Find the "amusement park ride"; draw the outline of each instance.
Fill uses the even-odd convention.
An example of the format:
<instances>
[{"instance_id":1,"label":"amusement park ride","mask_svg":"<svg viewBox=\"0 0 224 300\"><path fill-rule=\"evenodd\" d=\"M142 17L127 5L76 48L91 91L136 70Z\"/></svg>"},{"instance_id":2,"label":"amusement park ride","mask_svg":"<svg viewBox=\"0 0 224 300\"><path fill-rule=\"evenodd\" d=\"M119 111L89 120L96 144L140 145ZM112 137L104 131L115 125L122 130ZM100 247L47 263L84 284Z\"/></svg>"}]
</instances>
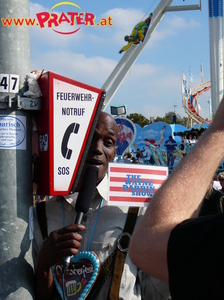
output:
<instances>
[{"instance_id":1,"label":"amusement park ride","mask_svg":"<svg viewBox=\"0 0 224 300\"><path fill-rule=\"evenodd\" d=\"M211 98L213 115L215 113L222 98L223 94L224 79L223 72L223 4L223 0L212 1L214 0L208 0L209 16L210 52L210 70L211 80L203 83L188 91L187 96L183 94L182 101L184 109L188 116L189 121L191 122L191 126L195 123L201 124L205 123L209 123L212 121L205 121L199 114L197 110L197 96L211 88ZM104 111L114 95L124 79L128 72L135 62L157 27L164 16L166 12L194 10L201 10L201 0L200 0L199 4L191 5L171 6L173 0L161 0L152 14L151 22L145 36L144 41L136 44L133 43L129 49L125 51L122 57L102 87L106 92L106 97L104 103L103 109Z\"/></svg>"},{"instance_id":2,"label":"amusement park ride","mask_svg":"<svg viewBox=\"0 0 224 300\"><path fill-rule=\"evenodd\" d=\"M187 91L187 93L182 95L182 104L186 113L188 116L188 123L187 127L191 127L195 124L193 123L201 124L206 123L210 124L212 120L206 120L201 117L199 113L199 103L198 98L202 93L207 91L211 88L211 84L210 80L209 80Z\"/></svg>"}]
</instances>

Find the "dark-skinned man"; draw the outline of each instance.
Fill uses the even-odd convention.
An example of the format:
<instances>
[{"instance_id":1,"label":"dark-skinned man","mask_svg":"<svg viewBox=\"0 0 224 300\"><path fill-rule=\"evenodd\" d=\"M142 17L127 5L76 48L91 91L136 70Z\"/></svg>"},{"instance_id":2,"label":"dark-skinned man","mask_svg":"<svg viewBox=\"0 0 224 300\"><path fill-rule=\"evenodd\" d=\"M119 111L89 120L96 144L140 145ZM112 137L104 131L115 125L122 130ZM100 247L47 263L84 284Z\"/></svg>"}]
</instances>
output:
<instances>
[{"instance_id":1,"label":"dark-skinned man","mask_svg":"<svg viewBox=\"0 0 224 300\"><path fill-rule=\"evenodd\" d=\"M46 213L47 225L49 237L43 242L36 216L34 214L34 232L35 238L33 243L35 268L36 270L35 283L36 299L60 299L54 283L51 267L63 260L64 257L73 255L74 257L81 251L94 251L99 258L102 270L107 259L117 248L117 242L125 226L129 207L116 207L107 205L107 175L108 163L113 161L116 155L116 145L118 134L118 128L114 119L107 113L101 112L87 157L84 172L88 165L95 165L99 170L96 190L89 210L84 216L82 220L82 225L73 224L76 216L75 205L77 197L77 192L67 197L57 197L46 201ZM146 299L151 300L162 300L169 299L169 292L168 285L156 279L145 274L131 262L128 253L127 255L122 270L121 280L115 286L117 290L117 299L134 300ZM93 287L90 294L87 299L98 299L96 300L116 299L111 292L111 287L114 268L114 263L110 268L112 272L103 282L98 290L94 291L96 284ZM138 213L139 217L143 214L145 209L141 208Z\"/></svg>"}]
</instances>

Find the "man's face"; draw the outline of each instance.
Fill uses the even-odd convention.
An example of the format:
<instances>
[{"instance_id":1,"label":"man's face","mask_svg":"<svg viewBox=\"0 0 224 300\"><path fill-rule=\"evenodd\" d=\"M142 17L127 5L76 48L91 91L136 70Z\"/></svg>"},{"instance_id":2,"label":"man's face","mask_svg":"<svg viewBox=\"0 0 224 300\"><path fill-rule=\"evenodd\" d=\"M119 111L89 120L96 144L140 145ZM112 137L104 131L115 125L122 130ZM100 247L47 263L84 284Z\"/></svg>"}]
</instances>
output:
<instances>
[{"instance_id":1,"label":"man's face","mask_svg":"<svg viewBox=\"0 0 224 300\"><path fill-rule=\"evenodd\" d=\"M101 181L105 175L107 171L109 162L113 161L116 155L116 149L117 151L116 143L118 135L118 130L117 125L114 119L109 115L104 112L101 112L94 134L86 160L85 166L89 165L93 165L97 167L99 171L97 184Z\"/></svg>"}]
</instances>

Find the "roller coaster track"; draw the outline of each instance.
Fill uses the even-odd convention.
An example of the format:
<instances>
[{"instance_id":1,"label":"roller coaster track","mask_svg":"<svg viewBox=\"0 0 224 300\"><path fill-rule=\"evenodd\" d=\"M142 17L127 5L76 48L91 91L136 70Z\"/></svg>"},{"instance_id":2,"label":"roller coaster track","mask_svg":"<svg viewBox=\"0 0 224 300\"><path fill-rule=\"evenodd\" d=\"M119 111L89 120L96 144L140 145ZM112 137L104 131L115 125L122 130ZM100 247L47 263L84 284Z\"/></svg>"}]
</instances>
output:
<instances>
[{"instance_id":1,"label":"roller coaster track","mask_svg":"<svg viewBox=\"0 0 224 300\"><path fill-rule=\"evenodd\" d=\"M211 84L210 80L209 80L191 89L191 94L189 92L187 99L186 98L183 94L182 101L184 109L187 114L189 118L198 124L208 123L208 124L212 123L210 119L209 121L202 118L197 111L194 105L195 101L199 95L200 95L204 92L205 92L211 88ZM190 95L191 96L193 97L191 99Z\"/></svg>"}]
</instances>

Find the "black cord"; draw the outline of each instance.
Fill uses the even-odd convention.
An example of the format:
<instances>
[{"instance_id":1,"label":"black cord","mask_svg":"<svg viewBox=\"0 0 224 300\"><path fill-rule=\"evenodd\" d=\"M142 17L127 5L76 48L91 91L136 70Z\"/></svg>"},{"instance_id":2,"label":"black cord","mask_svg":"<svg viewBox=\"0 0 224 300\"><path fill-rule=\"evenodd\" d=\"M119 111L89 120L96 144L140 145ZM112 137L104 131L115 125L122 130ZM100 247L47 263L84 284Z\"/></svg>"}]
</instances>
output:
<instances>
[{"instance_id":1,"label":"black cord","mask_svg":"<svg viewBox=\"0 0 224 300\"><path fill-rule=\"evenodd\" d=\"M65 292L64 283L64 272L62 272L62 279L61 277L62 281L62 289L63 295L63 299L66 300Z\"/></svg>"}]
</instances>

